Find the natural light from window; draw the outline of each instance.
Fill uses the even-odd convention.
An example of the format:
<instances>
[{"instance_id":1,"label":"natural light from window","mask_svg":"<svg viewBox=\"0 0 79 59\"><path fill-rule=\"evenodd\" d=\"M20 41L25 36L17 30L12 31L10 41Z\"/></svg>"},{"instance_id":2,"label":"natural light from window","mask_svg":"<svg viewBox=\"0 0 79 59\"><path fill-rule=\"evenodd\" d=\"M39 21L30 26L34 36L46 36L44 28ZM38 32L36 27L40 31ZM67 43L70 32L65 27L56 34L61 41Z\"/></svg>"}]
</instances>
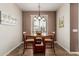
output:
<instances>
[{"instance_id":1,"label":"natural light from window","mask_svg":"<svg viewBox=\"0 0 79 59\"><path fill-rule=\"evenodd\" d=\"M47 34L47 17L45 17L40 20L39 20L36 18L32 17L32 33L33 35L36 34L37 31L42 32L42 34Z\"/></svg>"}]
</instances>

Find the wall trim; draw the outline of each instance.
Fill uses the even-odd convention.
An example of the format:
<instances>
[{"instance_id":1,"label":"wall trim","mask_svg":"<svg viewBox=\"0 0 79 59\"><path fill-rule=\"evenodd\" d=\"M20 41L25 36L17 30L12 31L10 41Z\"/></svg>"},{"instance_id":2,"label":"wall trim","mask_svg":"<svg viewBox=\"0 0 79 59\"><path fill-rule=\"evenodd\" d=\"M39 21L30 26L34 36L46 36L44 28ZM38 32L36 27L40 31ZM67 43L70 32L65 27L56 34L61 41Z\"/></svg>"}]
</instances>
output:
<instances>
[{"instance_id":1,"label":"wall trim","mask_svg":"<svg viewBox=\"0 0 79 59\"><path fill-rule=\"evenodd\" d=\"M13 48L3 55L4 56L6 56L19 46L24 42L21 42ZM54 41L54 43L57 43L57 41Z\"/></svg>"},{"instance_id":2,"label":"wall trim","mask_svg":"<svg viewBox=\"0 0 79 59\"><path fill-rule=\"evenodd\" d=\"M23 43L24 42L21 42L18 44L6 53L2 56L6 56L15 49Z\"/></svg>"},{"instance_id":3,"label":"wall trim","mask_svg":"<svg viewBox=\"0 0 79 59\"><path fill-rule=\"evenodd\" d=\"M79 52L71 52L66 49L62 46L60 45L62 44L58 43L58 41L54 41L54 43L56 43L66 50L69 54L75 54L79 55ZM23 43L24 42L21 42L13 48L3 55L4 56L6 56L15 49Z\"/></svg>"},{"instance_id":4,"label":"wall trim","mask_svg":"<svg viewBox=\"0 0 79 59\"><path fill-rule=\"evenodd\" d=\"M79 52L69 52L69 54L75 54L79 55Z\"/></svg>"},{"instance_id":5,"label":"wall trim","mask_svg":"<svg viewBox=\"0 0 79 59\"><path fill-rule=\"evenodd\" d=\"M59 45L69 53L70 53L70 51L64 47L57 41L55 42Z\"/></svg>"},{"instance_id":6,"label":"wall trim","mask_svg":"<svg viewBox=\"0 0 79 59\"><path fill-rule=\"evenodd\" d=\"M62 47L64 49L70 54L75 54L79 55L79 52L72 52L68 50L62 46L61 45L57 40L56 42L53 43L56 43Z\"/></svg>"}]
</instances>

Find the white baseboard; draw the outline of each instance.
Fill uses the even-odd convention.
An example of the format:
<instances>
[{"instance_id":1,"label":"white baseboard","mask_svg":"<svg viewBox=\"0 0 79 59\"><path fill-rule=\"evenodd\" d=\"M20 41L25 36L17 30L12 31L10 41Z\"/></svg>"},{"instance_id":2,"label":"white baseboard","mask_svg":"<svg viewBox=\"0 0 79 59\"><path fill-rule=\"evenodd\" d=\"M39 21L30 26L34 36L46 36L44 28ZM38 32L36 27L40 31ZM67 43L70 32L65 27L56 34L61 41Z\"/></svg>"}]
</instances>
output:
<instances>
[{"instance_id":1,"label":"white baseboard","mask_svg":"<svg viewBox=\"0 0 79 59\"><path fill-rule=\"evenodd\" d=\"M13 48L3 55L4 56L6 56L15 49L23 43L22 41L21 43L20 43Z\"/></svg>"},{"instance_id":2,"label":"white baseboard","mask_svg":"<svg viewBox=\"0 0 79 59\"><path fill-rule=\"evenodd\" d=\"M55 42L59 45L65 50L69 53L71 52L63 46L57 41Z\"/></svg>"},{"instance_id":3,"label":"white baseboard","mask_svg":"<svg viewBox=\"0 0 79 59\"><path fill-rule=\"evenodd\" d=\"M79 52L69 52L69 54L75 54L79 55Z\"/></svg>"},{"instance_id":4,"label":"white baseboard","mask_svg":"<svg viewBox=\"0 0 79 59\"><path fill-rule=\"evenodd\" d=\"M79 52L72 52L68 50L62 46L61 45L60 43L56 41L57 44L59 45L64 49L70 54L75 54L79 55Z\"/></svg>"},{"instance_id":5,"label":"white baseboard","mask_svg":"<svg viewBox=\"0 0 79 59\"><path fill-rule=\"evenodd\" d=\"M66 49L62 46L61 45L61 44L56 41L53 43L56 43L66 50L69 54L75 54L79 55L79 52L71 52ZM20 43L9 51L2 56L6 56L15 49L23 43L22 41L21 43Z\"/></svg>"}]
</instances>

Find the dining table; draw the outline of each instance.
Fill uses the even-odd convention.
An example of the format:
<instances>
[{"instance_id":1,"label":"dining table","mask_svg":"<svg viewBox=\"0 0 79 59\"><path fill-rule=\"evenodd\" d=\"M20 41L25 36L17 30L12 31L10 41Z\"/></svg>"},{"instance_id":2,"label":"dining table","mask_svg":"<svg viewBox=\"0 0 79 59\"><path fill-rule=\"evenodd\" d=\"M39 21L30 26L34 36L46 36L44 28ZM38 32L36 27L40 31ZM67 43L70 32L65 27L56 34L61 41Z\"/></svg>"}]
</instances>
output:
<instances>
[{"instance_id":1,"label":"dining table","mask_svg":"<svg viewBox=\"0 0 79 59\"><path fill-rule=\"evenodd\" d=\"M41 35L29 35L33 37L34 37L34 38L33 51L33 53L43 52L45 55L46 48L46 44L44 43L46 43L45 39L51 39L49 38L53 39L52 43L53 45L53 50L55 55L54 41L54 38L53 40L54 36L53 38L52 34L43 34ZM36 43L37 40L38 43Z\"/></svg>"},{"instance_id":2,"label":"dining table","mask_svg":"<svg viewBox=\"0 0 79 59\"><path fill-rule=\"evenodd\" d=\"M43 34L39 35L33 34L35 35L25 35L28 37L34 38L33 47L33 53L43 52L45 55L46 47L46 43L45 39L48 38L49 40L49 38L53 39L52 43L53 45L53 50L55 55L54 41L54 37L53 38L52 34Z\"/></svg>"}]
</instances>

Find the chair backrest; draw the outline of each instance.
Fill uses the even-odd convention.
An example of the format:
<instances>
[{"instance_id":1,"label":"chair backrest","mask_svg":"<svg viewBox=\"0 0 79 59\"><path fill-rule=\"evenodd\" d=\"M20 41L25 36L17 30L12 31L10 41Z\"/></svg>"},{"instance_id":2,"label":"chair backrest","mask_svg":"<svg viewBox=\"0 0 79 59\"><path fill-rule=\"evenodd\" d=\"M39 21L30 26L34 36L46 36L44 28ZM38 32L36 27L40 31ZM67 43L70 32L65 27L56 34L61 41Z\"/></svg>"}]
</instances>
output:
<instances>
[{"instance_id":1,"label":"chair backrest","mask_svg":"<svg viewBox=\"0 0 79 59\"><path fill-rule=\"evenodd\" d=\"M55 41L55 34L56 36L55 32L52 32L52 36Z\"/></svg>"},{"instance_id":2,"label":"chair backrest","mask_svg":"<svg viewBox=\"0 0 79 59\"><path fill-rule=\"evenodd\" d=\"M45 37L41 36L35 36L34 39L34 45L36 41L39 40L43 42L45 45L45 40L44 42Z\"/></svg>"},{"instance_id":3,"label":"chair backrest","mask_svg":"<svg viewBox=\"0 0 79 59\"><path fill-rule=\"evenodd\" d=\"M28 34L26 33L28 32L23 32L23 39L24 43L27 39L34 39L34 36L32 36Z\"/></svg>"},{"instance_id":4,"label":"chair backrest","mask_svg":"<svg viewBox=\"0 0 79 59\"><path fill-rule=\"evenodd\" d=\"M26 38L26 36L27 32L23 32L23 42Z\"/></svg>"},{"instance_id":5,"label":"chair backrest","mask_svg":"<svg viewBox=\"0 0 79 59\"><path fill-rule=\"evenodd\" d=\"M52 34L47 35L49 36L45 36L45 39L52 39Z\"/></svg>"},{"instance_id":6,"label":"chair backrest","mask_svg":"<svg viewBox=\"0 0 79 59\"><path fill-rule=\"evenodd\" d=\"M48 34L49 38L50 38L50 37L55 40L55 32L51 32Z\"/></svg>"},{"instance_id":7,"label":"chair backrest","mask_svg":"<svg viewBox=\"0 0 79 59\"><path fill-rule=\"evenodd\" d=\"M28 35L26 35L26 39L34 39L34 36Z\"/></svg>"},{"instance_id":8,"label":"chair backrest","mask_svg":"<svg viewBox=\"0 0 79 59\"><path fill-rule=\"evenodd\" d=\"M27 32L23 32L23 36L25 40L27 37L31 37L30 36Z\"/></svg>"}]
</instances>

